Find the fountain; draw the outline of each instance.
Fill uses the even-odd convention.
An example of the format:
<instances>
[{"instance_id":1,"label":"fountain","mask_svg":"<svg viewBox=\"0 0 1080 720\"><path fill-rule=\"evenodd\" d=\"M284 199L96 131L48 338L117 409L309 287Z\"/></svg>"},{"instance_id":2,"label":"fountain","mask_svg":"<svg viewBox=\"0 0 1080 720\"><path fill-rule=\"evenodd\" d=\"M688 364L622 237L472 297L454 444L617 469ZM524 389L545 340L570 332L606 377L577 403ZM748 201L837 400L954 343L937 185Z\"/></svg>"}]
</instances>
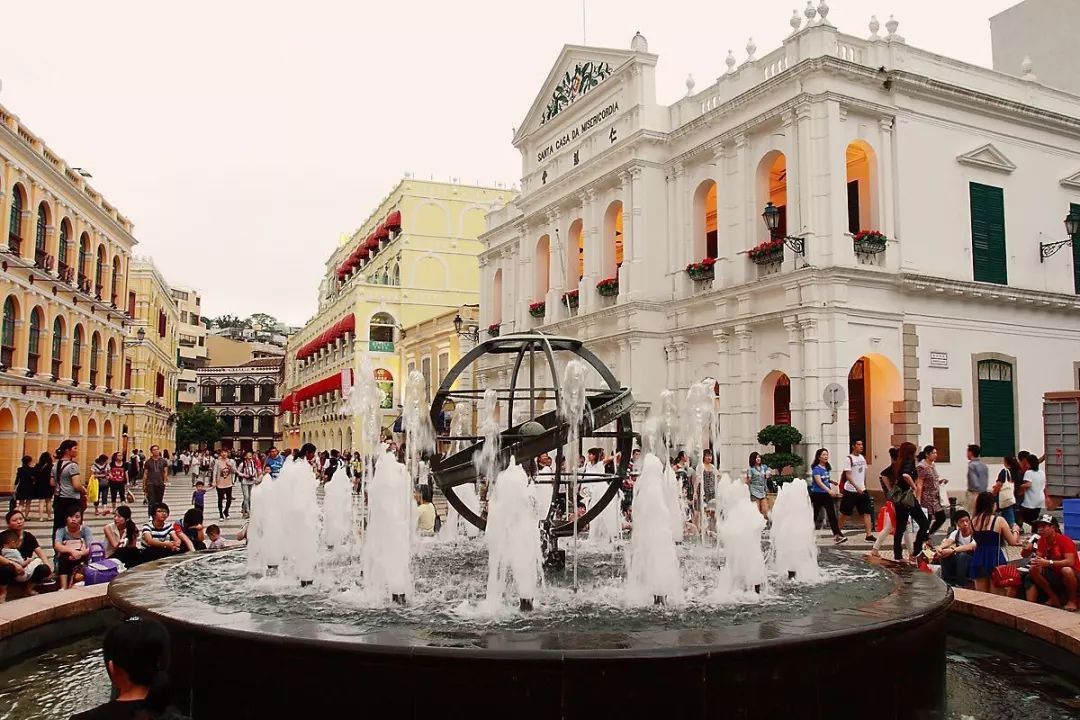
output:
<instances>
[{"instance_id":1,"label":"fountain","mask_svg":"<svg viewBox=\"0 0 1080 720\"><path fill-rule=\"evenodd\" d=\"M389 452L384 452L376 461L374 477L368 484L370 517L362 551L363 594L371 603L389 599L398 604L404 604L412 591L412 579L410 563L410 549L414 525L412 513L412 484L404 466Z\"/></svg>"},{"instance_id":2,"label":"fountain","mask_svg":"<svg viewBox=\"0 0 1080 720\"><path fill-rule=\"evenodd\" d=\"M796 579L802 582L816 582L821 578L818 563L818 548L815 541L814 516L808 492L808 483L798 478L781 485L771 512L770 541L771 550L769 562L776 572L785 573L789 579Z\"/></svg>"},{"instance_id":3,"label":"fountain","mask_svg":"<svg viewBox=\"0 0 1080 720\"><path fill-rule=\"evenodd\" d=\"M363 534L366 524L366 481L373 475L375 460L381 448L380 437L380 414L382 403L382 393L375 379L369 356L363 354L357 382L353 385L351 372L343 371L343 400L340 410L343 415L360 417L360 431L358 437L357 451L361 453L361 465L356 483L359 497L359 506L357 510L360 534Z\"/></svg>"},{"instance_id":4,"label":"fountain","mask_svg":"<svg viewBox=\"0 0 1080 720\"><path fill-rule=\"evenodd\" d=\"M875 676L876 692L903 698L912 714L937 712L944 696L942 644L950 592L928 574L884 569L838 549L822 549L816 563L808 561L805 500L794 483L777 501L774 518L792 526L772 530L768 566L762 548L763 519L749 500L746 486L725 476L717 482L718 548L682 536L681 499L668 459L697 425L679 421L674 392L657 402L657 418L646 431L653 450L642 459L633 502L631 537L601 548L582 542L570 568L559 543L595 521L617 494L627 472L635 435L631 423L634 395L577 339L527 333L502 335L482 343L451 369L430 406L433 420L449 401L482 405L479 428L460 420L451 439L429 456L431 478L478 539L460 533L450 542L413 536L413 478L390 453L380 452L367 482L369 518L356 561L346 551L320 551L313 476L305 463L287 463L279 480L262 483L255 494L249 550L191 554L141 566L121 575L109 588L110 602L122 612L161 619L173 635L173 681L183 690L181 708L194 717L340 713L342 691L374 698L405 698L405 717L488 716L595 718L613 713L611 686L631 715L782 717L796 707L818 717L850 715L850 697L814 689L849 682L879 661L882 646L904 663L905 673ZM614 471L576 478L574 458L583 445L615 447L620 459ZM461 371L479 361L511 367L507 386L456 387ZM290 667L290 681L305 691L237 693L235 687L262 687L268 667ZM541 453L553 453L552 470L531 480L551 486L553 502L539 505L527 474ZM580 517L574 503L578 481L597 489L597 498ZM322 538L334 537L340 517L324 503ZM225 654L235 661L225 675L204 671ZM687 397L687 407L702 399L700 389ZM335 476L325 500L335 503ZM794 568L796 583L782 578Z\"/></svg>"},{"instance_id":5,"label":"fountain","mask_svg":"<svg viewBox=\"0 0 1080 720\"><path fill-rule=\"evenodd\" d=\"M347 545L353 536L355 528L353 513L353 497L352 484L344 465L341 462L332 477L325 487L323 510L323 540L328 549Z\"/></svg>"},{"instance_id":6,"label":"fountain","mask_svg":"<svg viewBox=\"0 0 1080 720\"><path fill-rule=\"evenodd\" d=\"M528 478L523 469L512 458L509 467L498 474L491 493L487 529L485 538L489 553L489 568L486 600L491 604L498 603L515 588L520 610L532 610L542 575L542 556L538 517L529 488Z\"/></svg>"}]
</instances>

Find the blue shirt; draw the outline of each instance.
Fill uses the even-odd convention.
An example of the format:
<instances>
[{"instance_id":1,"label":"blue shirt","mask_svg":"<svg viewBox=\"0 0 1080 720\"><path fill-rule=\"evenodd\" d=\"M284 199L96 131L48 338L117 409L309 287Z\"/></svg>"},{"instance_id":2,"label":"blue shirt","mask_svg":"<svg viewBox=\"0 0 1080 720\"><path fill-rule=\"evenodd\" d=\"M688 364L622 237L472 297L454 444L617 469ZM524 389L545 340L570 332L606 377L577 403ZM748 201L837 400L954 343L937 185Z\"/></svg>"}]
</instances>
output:
<instances>
[{"instance_id":1,"label":"blue shirt","mask_svg":"<svg viewBox=\"0 0 1080 720\"><path fill-rule=\"evenodd\" d=\"M831 488L830 475L830 470L821 465L817 465L812 468L813 478L821 482L827 488ZM825 494L828 490L823 490L816 482L812 482L810 488L810 492L821 493Z\"/></svg>"},{"instance_id":2,"label":"blue shirt","mask_svg":"<svg viewBox=\"0 0 1080 720\"><path fill-rule=\"evenodd\" d=\"M204 503L205 489L203 490L194 490L192 497L192 505L197 508L204 508Z\"/></svg>"},{"instance_id":3,"label":"blue shirt","mask_svg":"<svg viewBox=\"0 0 1080 720\"><path fill-rule=\"evenodd\" d=\"M284 463L285 457L279 454L276 458L267 457L265 464L269 470L272 478L276 479L279 475Z\"/></svg>"}]
</instances>

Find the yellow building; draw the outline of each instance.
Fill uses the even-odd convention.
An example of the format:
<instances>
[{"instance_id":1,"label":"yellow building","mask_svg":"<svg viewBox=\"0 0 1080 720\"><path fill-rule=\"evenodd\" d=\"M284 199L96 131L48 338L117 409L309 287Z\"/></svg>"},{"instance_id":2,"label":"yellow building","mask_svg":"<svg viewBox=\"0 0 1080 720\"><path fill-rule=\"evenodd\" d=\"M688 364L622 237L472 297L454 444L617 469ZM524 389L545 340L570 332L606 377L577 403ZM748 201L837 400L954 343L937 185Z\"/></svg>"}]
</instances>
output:
<instances>
[{"instance_id":1,"label":"yellow building","mask_svg":"<svg viewBox=\"0 0 1080 720\"><path fill-rule=\"evenodd\" d=\"M118 386L122 367L128 263L135 241L131 223L11 113L0 105L0 291L4 300L0 357L0 491L11 490L20 457L55 449L65 437L80 441L79 462L86 464L99 454L119 449L124 415Z\"/></svg>"},{"instance_id":2,"label":"yellow building","mask_svg":"<svg viewBox=\"0 0 1080 720\"><path fill-rule=\"evenodd\" d=\"M479 302L479 270L477 258L483 247L476 239L485 229L485 215L492 207L506 204L515 196L510 189L468 186L406 178L400 182L354 234L343 238L328 260L320 289L318 314L299 332L290 338L286 354L285 388L282 404L285 440L291 447L309 441L322 448L352 449L360 433L360 420L339 414L342 370L360 371L366 358L384 394L382 424L387 428L398 415L403 377L399 344L400 330ZM438 363L438 352L431 361Z\"/></svg>"},{"instance_id":3,"label":"yellow building","mask_svg":"<svg viewBox=\"0 0 1080 720\"><path fill-rule=\"evenodd\" d=\"M124 381L128 396L125 404L128 448L141 450L148 455L150 446L155 444L171 452L175 444L175 416L178 369L178 309L171 289L151 260L147 258L138 258L131 263L129 274L129 307L132 317L126 342L127 350L124 372Z\"/></svg>"},{"instance_id":4,"label":"yellow building","mask_svg":"<svg viewBox=\"0 0 1080 720\"><path fill-rule=\"evenodd\" d=\"M437 316L406 328L400 341L400 353L404 369L403 382L408 380L414 370L419 370L424 379L428 404L429 404L451 368L476 345L471 334L479 331L479 306L471 305L447 311ZM475 389L475 376L470 368L466 368L453 385L454 389ZM449 400L444 406L444 412L453 413L455 403ZM454 322L458 319L462 320L460 330Z\"/></svg>"}]
</instances>

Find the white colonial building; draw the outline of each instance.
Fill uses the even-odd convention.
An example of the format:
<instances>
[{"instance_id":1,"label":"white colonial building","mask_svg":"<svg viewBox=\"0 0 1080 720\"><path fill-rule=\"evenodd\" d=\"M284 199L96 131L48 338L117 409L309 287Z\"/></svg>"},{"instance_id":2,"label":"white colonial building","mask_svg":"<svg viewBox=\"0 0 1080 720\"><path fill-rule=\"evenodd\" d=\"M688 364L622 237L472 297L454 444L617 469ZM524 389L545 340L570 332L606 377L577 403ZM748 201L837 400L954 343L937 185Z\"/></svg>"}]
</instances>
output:
<instances>
[{"instance_id":1,"label":"white colonial building","mask_svg":"<svg viewBox=\"0 0 1080 720\"><path fill-rule=\"evenodd\" d=\"M822 17L796 18L782 47L759 58L751 41L743 62L727 54L727 72L702 91L688 78L686 97L668 107L655 100L655 56L639 33L628 51L566 45L512 141L523 156L522 195L489 215L482 265L481 327L499 324L502 334L532 329L582 338L647 405L665 388L683 391L692 383L715 378L723 439L721 467L741 469L763 425L788 422L803 431L808 451L823 445L842 457L852 436L865 439L873 467L885 465L891 443L935 444L952 456L942 472L962 490L965 445L979 441L990 458L1042 445L1042 393L1076 388L1080 345L1080 242L1044 260L1039 244L1066 239L1063 219L1080 209L1080 98L1038 83L1030 66L1013 76L919 50L897 35L898 24L870 22L870 37L847 36ZM829 383L840 383L848 395L836 423L822 396ZM762 214L771 202L779 236L790 236L778 256ZM506 382L507 367L489 364L483 382ZM886 237L857 238L861 230L877 231Z\"/></svg>"}]
</instances>

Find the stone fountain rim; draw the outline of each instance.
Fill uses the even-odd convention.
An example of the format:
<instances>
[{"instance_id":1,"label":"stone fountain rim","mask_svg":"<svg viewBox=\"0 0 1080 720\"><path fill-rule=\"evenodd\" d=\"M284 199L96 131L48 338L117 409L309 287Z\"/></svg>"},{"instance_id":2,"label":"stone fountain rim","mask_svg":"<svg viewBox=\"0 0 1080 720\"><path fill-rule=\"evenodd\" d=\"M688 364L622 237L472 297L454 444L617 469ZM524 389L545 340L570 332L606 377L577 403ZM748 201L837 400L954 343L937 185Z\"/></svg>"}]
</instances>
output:
<instances>
[{"instance_id":1,"label":"stone fountain rim","mask_svg":"<svg viewBox=\"0 0 1080 720\"><path fill-rule=\"evenodd\" d=\"M366 656L388 656L454 657L489 660L508 659L548 660L601 658L610 660L705 656L721 653L745 653L783 646L808 646L839 638L902 633L909 626L946 613L953 601L953 591L935 576L913 570L886 568L894 580L893 591L881 598L848 610L811 612L786 620L759 620L705 629L640 630L629 632L527 632L510 630L476 631L463 642L484 642L486 646L453 646L425 643L422 633L412 630L396 629L357 634L351 625L292 618L283 619L243 612L224 614L208 613L207 605L190 597L164 592L166 572L175 565L199 561L204 552L144 564L122 574L109 585L108 596L112 605L127 615L156 618L166 624L235 641L321 646ZM826 554L840 553L832 549L821 549ZM602 646L582 647L591 641ZM156 597L140 597L152 591Z\"/></svg>"}]
</instances>

